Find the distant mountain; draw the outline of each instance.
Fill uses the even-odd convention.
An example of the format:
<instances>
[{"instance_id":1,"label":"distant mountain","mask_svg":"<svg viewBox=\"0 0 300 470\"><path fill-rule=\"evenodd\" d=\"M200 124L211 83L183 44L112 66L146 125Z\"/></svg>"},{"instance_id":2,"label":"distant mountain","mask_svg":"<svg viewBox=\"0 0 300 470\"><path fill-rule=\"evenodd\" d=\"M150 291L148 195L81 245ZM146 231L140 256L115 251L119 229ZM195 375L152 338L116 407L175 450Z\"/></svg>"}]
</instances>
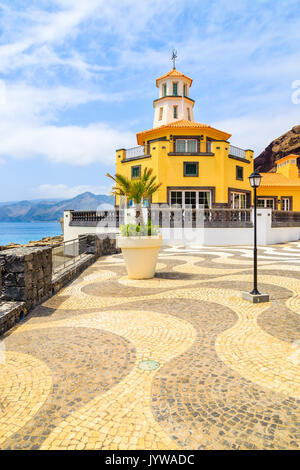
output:
<instances>
[{"instance_id":1,"label":"distant mountain","mask_svg":"<svg viewBox=\"0 0 300 470\"><path fill-rule=\"evenodd\" d=\"M295 154L300 156L300 125L297 125L287 132L281 136L272 141L266 148L254 161L255 169L262 172L272 172L276 171L276 166L275 162L279 159L286 156L290 154Z\"/></svg>"},{"instance_id":2,"label":"distant mountain","mask_svg":"<svg viewBox=\"0 0 300 470\"><path fill-rule=\"evenodd\" d=\"M24 201L9 203L0 203L0 222L19 222L58 221L63 215L63 211L68 209L79 210L95 210L102 205L114 205L114 198L106 195L96 195L89 192L85 192L71 199L63 200L48 200Z\"/></svg>"}]
</instances>

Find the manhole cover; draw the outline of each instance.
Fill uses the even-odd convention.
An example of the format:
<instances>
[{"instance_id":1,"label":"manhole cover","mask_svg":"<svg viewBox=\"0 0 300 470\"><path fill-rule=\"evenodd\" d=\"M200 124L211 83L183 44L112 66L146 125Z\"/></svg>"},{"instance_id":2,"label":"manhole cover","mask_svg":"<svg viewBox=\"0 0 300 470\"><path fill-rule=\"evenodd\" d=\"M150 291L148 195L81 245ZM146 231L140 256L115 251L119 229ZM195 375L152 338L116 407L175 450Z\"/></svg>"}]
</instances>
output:
<instances>
[{"instance_id":1,"label":"manhole cover","mask_svg":"<svg viewBox=\"0 0 300 470\"><path fill-rule=\"evenodd\" d=\"M160 365L157 361L151 360L146 360L141 362L140 362L138 366L141 370L150 371L158 369Z\"/></svg>"}]
</instances>

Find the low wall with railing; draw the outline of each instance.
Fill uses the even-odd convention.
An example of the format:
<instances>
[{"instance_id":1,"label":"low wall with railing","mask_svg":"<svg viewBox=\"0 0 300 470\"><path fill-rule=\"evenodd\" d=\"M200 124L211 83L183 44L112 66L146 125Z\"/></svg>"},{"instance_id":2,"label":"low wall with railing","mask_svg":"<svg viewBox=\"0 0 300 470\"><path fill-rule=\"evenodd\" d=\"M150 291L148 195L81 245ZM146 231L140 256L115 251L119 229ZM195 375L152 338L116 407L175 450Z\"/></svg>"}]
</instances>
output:
<instances>
[{"instance_id":1,"label":"low wall with railing","mask_svg":"<svg viewBox=\"0 0 300 470\"><path fill-rule=\"evenodd\" d=\"M190 209L174 208L157 206L153 204L150 209L145 209L145 219L150 218L153 224L159 226L162 234L164 244L209 245L224 245L222 246L252 244L253 240L253 209L229 209L225 208L197 209ZM119 233L119 226L129 220L128 213L136 209L116 210L109 211L65 211L64 218L64 237L65 241L76 238L81 234L86 233L96 234ZM275 211L259 208L257 221L258 225L258 243L264 245L299 240L300 236L300 212Z\"/></svg>"},{"instance_id":2,"label":"low wall with railing","mask_svg":"<svg viewBox=\"0 0 300 470\"><path fill-rule=\"evenodd\" d=\"M96 234L90 235L82 234L84 235L79 235L77 239L65 242L59 247L52 251L52 264L53 268L52 287L53 294L54 293L58 292L63 286L69 282L81 272L94 262L99 256L114 254L120 252L120 250L116 248L116 238L114 234L103 234L98 237Z\"/></svg>"},{"instance_id":3,"label":"low wall with railing","mask_svg":"<svg viewBox=\"0 0 300 470\"><path fill-rule=\"evenodd\" d=\"M272 227L300 227L300 212L288 211L276 210L272 210Z\"/></svg>"},{"instance_id":4,"label":"low wall with railing","mask_svg":"<svg viewBox=\"0 0 300 470\"><path fill-rule=\"evenodd\" d=\"M84 235L75 240L67 242L55 247L26 247L4 250L0 252L0 335L8 330L33 308L49 298L102 255L114 254L120 252L116 247L116 240L113 234L109 236Z\"/></svg>"}]
</instances>

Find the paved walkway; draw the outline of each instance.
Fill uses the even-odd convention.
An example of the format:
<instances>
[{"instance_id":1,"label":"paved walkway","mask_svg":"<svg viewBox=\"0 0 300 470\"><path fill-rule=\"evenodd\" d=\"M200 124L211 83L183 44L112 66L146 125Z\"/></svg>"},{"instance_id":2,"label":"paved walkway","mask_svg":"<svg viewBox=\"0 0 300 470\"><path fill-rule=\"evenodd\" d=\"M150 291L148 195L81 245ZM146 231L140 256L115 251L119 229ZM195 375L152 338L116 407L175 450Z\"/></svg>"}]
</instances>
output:
<instances>
[{"instance_id":1,"label":"paved walkway","mask_svg":"<svg viewBox=\"0 0 300 470\"><path fill-rule=\"evenodd\" d=\"M32 312L28 318L6 335L0 345L0 449L291 449L300 448L300 242L259 249L259 288L272 296L269 304L253 305L242 300L239 292L252 289L252 250L248 247L189 250L181 248L168 248L161 252L156 279L145 281L131 281L127 279L121 254L102 258L70 285Z\"/></svg>"}]
</instances>

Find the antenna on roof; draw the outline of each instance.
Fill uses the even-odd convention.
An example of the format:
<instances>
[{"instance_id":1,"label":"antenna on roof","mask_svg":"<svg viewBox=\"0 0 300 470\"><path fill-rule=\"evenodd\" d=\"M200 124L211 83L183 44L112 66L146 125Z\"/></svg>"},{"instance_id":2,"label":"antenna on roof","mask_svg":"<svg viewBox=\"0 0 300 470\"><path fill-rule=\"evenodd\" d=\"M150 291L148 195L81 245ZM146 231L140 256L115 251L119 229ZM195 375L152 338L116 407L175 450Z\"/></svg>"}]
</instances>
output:
<instances>
[{"instance_id":1,"label":"antenna on roof","mask_svg":"<svg viewBox=\"0 0 300 470\"><path fill-rule=\"evenodd\" d=\"M177 50L175 49L173 49L171 57L171 59L173 62L173 69L176 69L175 62L177 58Z\"/></svg>"}]
</instances>

